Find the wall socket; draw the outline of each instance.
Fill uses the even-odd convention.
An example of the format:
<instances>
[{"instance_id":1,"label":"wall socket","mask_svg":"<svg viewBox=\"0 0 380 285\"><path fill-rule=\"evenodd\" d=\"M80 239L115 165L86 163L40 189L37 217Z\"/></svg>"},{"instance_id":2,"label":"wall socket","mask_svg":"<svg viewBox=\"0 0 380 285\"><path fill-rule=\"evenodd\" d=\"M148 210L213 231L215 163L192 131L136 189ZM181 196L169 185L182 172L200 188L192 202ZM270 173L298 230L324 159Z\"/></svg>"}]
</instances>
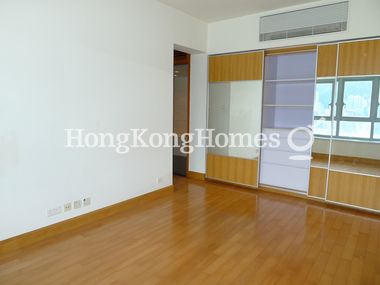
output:
<instances>
[{"instance_id":1,"label":"wall socket","mask_svg":"<svg viewBox=\"0 0 380 285\"><path fill-rule=\"evenodd\" d=\"M60 206L49 210L48 211L48 217L50 217L61 214L62 212L62 207Z\"/></svg>"},{"instance_id":2,"label":"wall socket","mask_svg":"<svg viewBox=\"0 0 380 285\"><path fill-rule=\"evenodd\" d=\"M69 203L64 204L64 212L67 212L72 210L72 203L71 202Z\"/></svg>"},{"instance_id":3,"label":"wall socket","mask_svg":"<svg viewBox=\"0 0 380 285\"><path fill-rule=\"evenodd\" d=\"M86 207L91 205L91 199L89 196L88 198L84 198L83 201L83 206Z\"/></svg>"},{"instance_id":4,"label":"wall socket","mask_svg":"<svg viewBox=\"0 0 380 285\"><path fill-rule=\"evenodd\" d=\"M86 198L72 202L65 203L63 206L59 206L55 208L49 209L47 213L48 217L56 216L57 215L71 211L74 207L74 209L78 209L82 207L86 207L91 205L91 197L87 197L89 198Z\"/></svg>"},{"instance_id":5,"label":"wall socket","mask_svg":"<svg viewBox=\"0 0 380 285\"><path fill-rule=\"evenodd\" d=\"M157 177L156 180L157 185L158 184L163 182L163 177Z\"/></svg>"},{"instance_id":6,"label":"wall socket","mask_svg":"<svg viewBox=\"0 0 380 285\"><path fill-rule=\"evenodd\" d=\"M76 200L78 201L74 201L74 209L78 209L82 207L82 200Z\"/></svg>"}]
</instances>

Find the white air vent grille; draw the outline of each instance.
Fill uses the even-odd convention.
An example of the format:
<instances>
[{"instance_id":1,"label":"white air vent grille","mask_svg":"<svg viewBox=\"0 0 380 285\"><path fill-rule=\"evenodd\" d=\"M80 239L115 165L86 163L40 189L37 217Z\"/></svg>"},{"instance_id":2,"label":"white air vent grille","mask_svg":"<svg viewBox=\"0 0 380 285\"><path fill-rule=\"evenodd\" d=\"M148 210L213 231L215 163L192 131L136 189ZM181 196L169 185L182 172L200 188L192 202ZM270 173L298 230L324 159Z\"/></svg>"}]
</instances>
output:
<instances>
[{"instance_id":1,"label":"white air vent grille","mask_svg":"<svg viewBox=\"0 0 380 285\"><path fill-rule=\"evenodd\" d=\"M348 6L348 2L342 2L338 3L316 7L267 16L260 17L260 41L264 41L291 38L336 32L344 31L347 30Z\"/></svg>"}]
</instances>

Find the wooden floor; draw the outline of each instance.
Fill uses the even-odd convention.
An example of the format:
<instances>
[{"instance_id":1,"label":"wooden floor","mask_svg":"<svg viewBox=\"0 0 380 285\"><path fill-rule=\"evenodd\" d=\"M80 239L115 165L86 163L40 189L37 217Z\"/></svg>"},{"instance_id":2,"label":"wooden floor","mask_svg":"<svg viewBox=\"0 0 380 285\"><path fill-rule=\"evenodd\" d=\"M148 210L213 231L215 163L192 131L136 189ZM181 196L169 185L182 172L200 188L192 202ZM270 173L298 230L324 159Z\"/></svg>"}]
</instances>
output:
<instances>
[{"instance_id":1,"label":"wooden floor","mask_svg":"<svg viewBox=\"0 0 380 285\"><path fill-rule=\"evenodd\" d=\"M121 284L125 285L164 284L300 284L380 284L380 217L337 208L328 208L323 205L300 199L238 188L210 182L201 182L175 177L176 191L128 209L123 213L74 232L68 233L27 249L10 257L0 259L0 284L31 284L35 285L52 284Z\"/></svg>"}]
</instances>

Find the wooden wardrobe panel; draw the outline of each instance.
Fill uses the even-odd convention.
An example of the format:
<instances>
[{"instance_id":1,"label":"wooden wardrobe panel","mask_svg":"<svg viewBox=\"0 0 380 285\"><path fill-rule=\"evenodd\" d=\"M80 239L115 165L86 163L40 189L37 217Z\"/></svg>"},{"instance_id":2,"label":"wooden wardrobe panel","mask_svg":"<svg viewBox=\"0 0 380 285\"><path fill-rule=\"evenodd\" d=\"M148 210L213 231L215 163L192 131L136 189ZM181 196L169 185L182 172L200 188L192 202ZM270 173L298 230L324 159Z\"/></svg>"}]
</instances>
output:
<instances>
[{"instance_id":1,"label":"wooden wardrobe panel","mask_svg":"<svg viewBox=\"0 0 380 285\"><path fill-rule=\"evenodd\" d=\"M327 174L328 170L323 168L319 168L311 167L310 174L310 178L309 191L308 195L311 196L325 199L326 186L327 180Z\"/></svg>"},{"instance_id":2,"label":"wooden wardrobe panel","mask_svg":"<svg viewBox=\"0 0 380 285\"><path fill-rule=\"evenodd\" d=\"M298 46L294 47L278 48L269 49L265 50L265 55L273 55L284 54L300 52L306 52L315 51L317 50L317 46L315 45L310 45L308 46Z\"/></svg>"},{"instance_id":3,"label":"wooden wardrobe panel","mask_svg":"<svg viewBox=\"0 0 380 285\"><path fill-rule=\"evenodd\" d=\"M330 45L323 45L318 47L318 54L317 73L317 77L329 77L334 76L336 75L337 53L338 46L337 44L334 44Z\"/></svg>"},{"instance_id":4,"label":"wooden wardrobe panel","mask_svg":"<svg viewBox=\"0 0 380 285\"><path fill-rule=\"evenodd\" d=\"M358 174L346 173L342 172L330 171L328 186L328 200L342 203L366 208L376 210L380 210L380 177L367 176Z\"/></svg>"},{"instance_id":5,"label":"wooden wardrobe panel","mask_svg":"<svg viewBox=\"0 0 380 285\"><path fill-rule=\"evenodd\" d=\"M246 185L253 186L258 186L258 160L223 156L212 154L207 154L207 178Z\"/></svg>"},{"instance_id":6,"label":"wooden wardrobe panel","mask_svg":"<svg viewBox=\"0 0 380 285\"><path fill-rule=\"evenodd\" d=\"M263 76L262 74L263 64L263 52L254 52L252 53L237 54L231 55L213 56L209 57L209 82L239 81L248 80L262 80Z\"/></svg>"},{"instance_id":7,"label":"wooden wardrobe panel","mask_svg":"<svg viewBox=\"0 0 380 285\"><path fill-rule=\"evenodd\" d=\"M209 57L209 80L210 82L214 82L223 81L222 78L228 78L229 76L229 72L228 68L225 67L230 66L230 56L211 56L213 57Z\"/></svg>"},{"instance_id":8,"label":"wooden wardrobe panel","mask_svg":"<svg viewBox=\"0 0 380 285\"><path fill-rule=\"evenodd\" d=\"M368 40L366 41L361 41L345 43L341 43L339 49L339 62L338 75L341 76L368 75L380 75L380 40Z\"/></svg>"}]
</instances>

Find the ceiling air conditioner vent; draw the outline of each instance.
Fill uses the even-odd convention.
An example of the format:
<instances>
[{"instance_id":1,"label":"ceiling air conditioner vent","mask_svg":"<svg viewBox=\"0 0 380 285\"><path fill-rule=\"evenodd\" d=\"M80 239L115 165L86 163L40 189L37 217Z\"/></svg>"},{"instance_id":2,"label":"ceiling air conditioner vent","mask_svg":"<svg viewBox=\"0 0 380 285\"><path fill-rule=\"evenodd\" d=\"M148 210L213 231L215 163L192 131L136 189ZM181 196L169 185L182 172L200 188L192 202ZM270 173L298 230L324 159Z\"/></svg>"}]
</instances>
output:
<instances>
[{"instance_id":1,"label":"ceiling air conditioner vent","mask_svg":"<svg viewBox=\"0 0 380 285\"><path fill-rule=\"evenodd\" d=\"M299 10L283 13L260 17L260 41L265 41L291 38L314 35L337 32L346 31L347 29L348 7L348 1L338 3Z\"/></svg>"}]
</instances>

